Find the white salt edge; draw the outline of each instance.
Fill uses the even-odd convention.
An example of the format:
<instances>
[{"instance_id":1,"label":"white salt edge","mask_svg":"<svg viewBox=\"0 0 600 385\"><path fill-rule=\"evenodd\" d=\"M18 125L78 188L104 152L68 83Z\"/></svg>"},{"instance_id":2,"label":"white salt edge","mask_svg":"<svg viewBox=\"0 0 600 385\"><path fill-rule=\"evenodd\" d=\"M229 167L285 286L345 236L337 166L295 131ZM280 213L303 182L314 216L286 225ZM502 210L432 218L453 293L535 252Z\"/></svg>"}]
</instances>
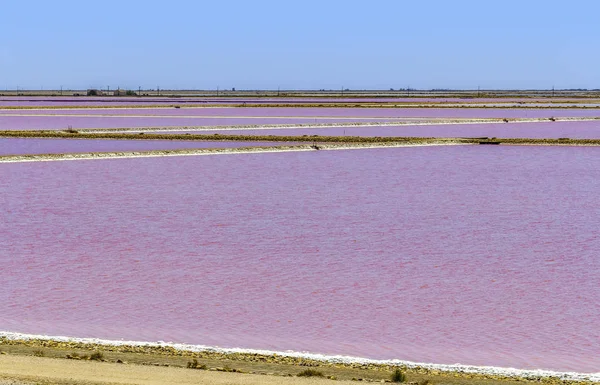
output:
<instances>
[{"instance_id":1,"label":"white salt edge","mask_svg":"<svg viewBox=\"0 0 600 385\"><path fill-rule=\"evenodd\" d=\"M220 131L235 130L239 131L252 130L326 128L381 127L410 126L470 125L479 124L503 124L507 122L500 118L392 118L356 117L352 118L344 117L330 117L326 119L379 119L378 121L362 122L318 123L305 123L238 125L192 126L145 127L119 128L74 128L81 133L127 133L150 132L189 131ZM600 120L600 117L563 117L559 118L555 118L555 122L584 122ZM535 123L550 122L549 118L510 118L509 123ZM312 119L312 117L288 117L291 119L298 118L303 118ZM324 120L323 116L315 119ZM216 118L213 116L208 116L205 118ZM69 116L81 116L79 115L66 115Z\"/></svg>"},{"instance_id":2,"label":"white salt edge","mask_svg":"<svg viewBox=\"0 0 600 385\"><path fill-rule=\"evenodd\" d=\"M177 350L194 352L241 353L265 355L274 355L297 358L303 358L318 361L349 364L353 363L362 364L369 364L403 366L410 368L420 368L450 372L496 375L511 377L530 378L552 377L566 380L600 382L600 372L594 373L562 372L538 369L533 370L487 366L476 366L457 364L443 364L423 363L399 360L379 360L357 357L337 355L326 355L317 353L236 348L223 348L212 346L184 344L160 341L156 342L109 340L94 338L84 338L60 336L53 336L18 333L14 332L0 331L0 338L5 338L9 340L45 340L61 342L69 342L113 346L170 347Z\"/></svg>"}]
</instances>

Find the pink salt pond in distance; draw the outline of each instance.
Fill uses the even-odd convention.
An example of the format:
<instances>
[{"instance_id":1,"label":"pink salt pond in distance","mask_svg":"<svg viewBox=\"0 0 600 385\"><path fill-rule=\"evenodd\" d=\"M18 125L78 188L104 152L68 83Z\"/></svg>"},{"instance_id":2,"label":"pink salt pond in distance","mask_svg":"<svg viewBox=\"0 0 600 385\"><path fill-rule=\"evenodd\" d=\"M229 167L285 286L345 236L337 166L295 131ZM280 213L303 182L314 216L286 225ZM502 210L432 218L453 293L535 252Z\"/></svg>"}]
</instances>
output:
<instances>
[{"instance_id":1,"label":"pink salt pond in distance","mask_svg":"<svg viewBox=\"0 0 600 385\"><path fill-rule=\"evenodd\" d=\"M169 117L143 116L133 117L129 116L80 116L76 115L64 116L0 116L0 130L66 130L69 126L75 129L104 128L110 129L117 128L171 127L218 126L229 126L293 124L295 125L316 124L350 123L363 120L348 118L321 119L317 118L289 118L285 117L261 118L219 117L181 117L173 116ZM388 121L391 119L369 119L367 121Z\"/></svg>"},{"instance_id":2,"label":"pink salt pond in distance","mask_svg":"<svg viewBox=\"0 0 600 385\"><path fill-rule=\"evenodd\" d=\"M156 115L163 116L193 116L197 117L220 116L225 117L300 118L317 118L321 117L340 118L427 118L515 118L583 117L600 117L600 108L581 109L557 108L530 109L524 108L351 108L307 107L303 108L291 107L270 107L266 108L254 107L250 108L238 107L215 108L162 108L154 109L150 108L138 109L67 109L49 110L45 109L37 110L0 110L0 118L4 119L11 115L103 115L126 116L130 115L143 117Z\"/></svg>"},{"instance_id":3,"label":"pink salt pond in distance","mask_svg":"<svg viewBox=\"0 0 600 385\"><path fill-rule=\"evenodd\" d=\"M320 103L326 105L330 103L410 103L414 104L423 103L462 103L466 104L481 103L489 103L493 104L502 103L566 103L581 105L581 99L577 103L573 103L573 99L563 98L483 98L439 97L368 97L350 98L338 97L334 98L310 97L287 97L283 98L273 97L252 98L252 97L235 98L219 97L215 96L206 97L184 97L172 98L155 96L142 98L136 97L76 97L70 96L38 97L34 96L16 97L8 96L0 97L0 106L98 106L149 105L161 105L170 106L174 105L205 104L209 103L238 104L246 103L259 104L285 103L304 104ZM597 99L589 102L598 103Z\"/></svg>"}]
</instances>

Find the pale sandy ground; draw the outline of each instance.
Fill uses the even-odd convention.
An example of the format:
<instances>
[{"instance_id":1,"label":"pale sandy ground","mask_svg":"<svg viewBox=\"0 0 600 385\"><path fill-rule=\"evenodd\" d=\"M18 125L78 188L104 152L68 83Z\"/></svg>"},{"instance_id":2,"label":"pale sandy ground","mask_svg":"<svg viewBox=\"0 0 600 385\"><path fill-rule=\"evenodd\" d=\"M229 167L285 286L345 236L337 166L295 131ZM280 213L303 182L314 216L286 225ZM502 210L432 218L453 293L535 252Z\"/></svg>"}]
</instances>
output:
<instances>
[{"instance_id":1,"label":"pale sandy ground","mask_svg":"<svg viewBox=\"0 0 600 385\"><path fill-rule=\"evenodd\" d=\"M228 384L261 385L281 384L288 385L317 385L332 384L331 380L325 379L272 376L208 371L180 368L133 365L88 361L82 361L48 358L6 355L0 355L0 385L59 384L69 385L74 384L141 384L145 385L170 384L193 384L224 385ZM357 384L353 381L336 381L335 384Z\"/></svg>"}]
</instances>

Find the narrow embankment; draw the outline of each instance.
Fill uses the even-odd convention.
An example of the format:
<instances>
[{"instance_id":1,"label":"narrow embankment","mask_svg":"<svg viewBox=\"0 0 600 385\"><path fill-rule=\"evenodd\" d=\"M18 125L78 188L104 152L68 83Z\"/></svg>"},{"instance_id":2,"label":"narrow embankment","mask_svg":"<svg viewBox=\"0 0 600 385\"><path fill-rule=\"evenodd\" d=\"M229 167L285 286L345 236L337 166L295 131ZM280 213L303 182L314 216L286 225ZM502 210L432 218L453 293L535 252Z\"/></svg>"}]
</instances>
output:
<instances>
[{"instance_id":1,"label":"narrow embankment","mask_svg":"<svg viewBox=\"0 0 600 385\"><path fill-rule=\"evenodd\" d=\"M146 127L104 128L94 128L74 129L81 133L140 132L144 132L161 131L165 132L174 131L195 131L250 130L288 129L319 128L370 127L420 126L487 124L522 123L559 122L577 122L600 121L600 117L578 117L556 118L549 119L545 118L463 118L459 119L437 118L401 118L371 118L368 119L389 119L384 121L333 123L311 123L289 124L220 125L214 126L168 126Z\"/></svg>"},{"instance_id":2,"label":"narrow embankment","mask_svg":"<svg viewBox=\"0 0 600 385\"><path fill-rule=\"evenodd\" d=\"M493 124L516 123L520 124L550 122L587 122L600 121L600 117L573 117L551 118L447 118L421 117L404 118L374 117L365 118L341 117L301 117L305 119L355 119L359 120L372 119L379 119L374 121L322 123L264 124L229 125L209 125L197 126L193 125L181 126L155 126L135 127L101 128L69 128L67 131L81 133L136 133L196 131L203 132L230 130L265 130L288 129L329 128L384 127L413 126L471 125L480 124ZM6 132L37 131L47 131L49 130L5 130ZM222 118L213 116L206 117L202 116L193 116L197 118ZM281 118L280 117L253 117L262 119ZM83 115L67 115L71 117L80 117ZM133 117L127 115L119 116L112 117ZM97 118L102 115L92 115ZM296 117L284 117L287 119ZM42 115L32 115L37 117Z\"/></svg>"},{"instance_id":3,"label":"narrow embankment","mask_svg":"<svg viewBox=\"0 0 600 385\"><path fill-rule=\"evenodd\" d=\"M447 141L421 143L417 142L404 141L404 142L369 143L324 143L302 144L287 146L250 147L232 148L208 148L173 150L162 150L115 152L94 152L80 153L46 154L11 155L0 156L0 163L36 162L53 161L78 160L117 159L133 158L154 157L192 156L209 155L257 154L262 153L293 152L304 151L369 149L399 147L433 146L440 145L459 145L468 143L453 142Z\"/></svg>"},{"instance_id":4,"label":"narrow embankment","mask_svg":"<svg viewBox=\"0 0 600 385\"><path fill-rule=\"evenodd\" d=\"M543 138L505 138L473 137L446 138L430 137L381 137L305 135L301 136L263 135L239 135L217 134L208 135L200 134L188 134L132 133L110 132L101 133L89 132L44 130L46 131L0 131L0 137L11 138L52 138L75 139L105 139L128 140L175 140L198 141L248 141L285 142L308 143L306 142L333 143L369 144L393 143L408 144L481 144L524 145L563 145L586 146L600 146L600 139Z\"/></svg>"}]
</instances>

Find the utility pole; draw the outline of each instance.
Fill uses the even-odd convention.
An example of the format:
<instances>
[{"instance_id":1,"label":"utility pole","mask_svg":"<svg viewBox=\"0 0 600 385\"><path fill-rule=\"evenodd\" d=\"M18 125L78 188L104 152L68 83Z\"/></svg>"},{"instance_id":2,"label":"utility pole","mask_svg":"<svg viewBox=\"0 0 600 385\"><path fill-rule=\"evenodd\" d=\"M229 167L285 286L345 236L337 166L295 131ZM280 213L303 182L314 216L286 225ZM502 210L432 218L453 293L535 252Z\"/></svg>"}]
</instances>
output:
<instances>
[{"instance_id":1,"label":"utility pole","mask_svg":"<svg viewBox=\"0 0 600 385\"><path fill-rule=\"evenodd\" d=\"M138 96L141 96L141 86L138 86Z\"/></svg>"},{"instance_id":2,"label":"utility pole","mask_svg":"<svg viewBox=\"0 0 600 385\"><path fill-rule=\"evenodd\" d=\"M63 93L63 87L61 84L60 89L60 94L62 97Z\"/></svg>"},{"instance_id":3,"label":"utility pole","mask_svg":"<svg viewBox=\"0 0 600 385\"><path fill-rule=\"evenodd\" d=\"M477 95L478 99L480 96L480 86L478 86L478 90Z\"/></svg>"},{"instance_id":4,"label":"utility pole","mask_svg":"<svg viewBox=\"0 0 600 385\"><path fill-rule=\"evenodd\" d=\"M280 87L278 87L278 91L277 95L279 98L280 94Z\"/></svg>"},{"instance_id":5,"label":"utility pole","mask_svg":"<svg viewBox=\"0 0 600 385\"><path fill-rule=\"evenodd\" d=\"M160 96L160 88L161 87L157 86L157 96Z\"/></svg>"},{"instance_id":6,"label":"utility pole","mask_svg":"<svg viewBox=\"0 0 600 385\"><path fill-rule=\"evenodd\" d=\"M219 86L217 86L217 98L219 95Z\"/></svg>"},{"instance_id":7,"label":"utility pole","mask_svg":"<svg viewBox=\"0 0 600 385\"><path fill-rule=\"evenodd\" d=\"M410 86L407 86L407 97L410 97Z\"/></svg>"},{"instance_id":8,"label":"utility pole","mask_svg":"<svg viewBox=\"0 0 600 385\"><path fill-rule=\"evenodd\" d=\"M552 89L552 98L554 98L555 94L555 88L553 84Z\"/></svg>"}]
</instances>

